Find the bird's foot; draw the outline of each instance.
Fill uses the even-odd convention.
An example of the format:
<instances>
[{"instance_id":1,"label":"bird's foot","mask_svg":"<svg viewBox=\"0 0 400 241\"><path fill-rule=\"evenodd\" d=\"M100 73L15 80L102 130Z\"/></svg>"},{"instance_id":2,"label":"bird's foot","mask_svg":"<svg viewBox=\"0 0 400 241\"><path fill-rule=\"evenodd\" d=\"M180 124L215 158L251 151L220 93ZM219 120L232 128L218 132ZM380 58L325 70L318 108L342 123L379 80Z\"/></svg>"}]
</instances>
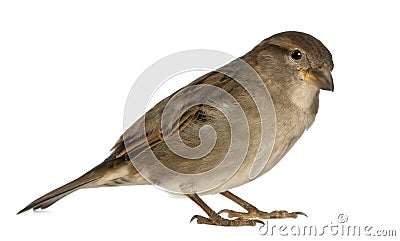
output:
<instances>
[{"instance_id":1,"label":"bird's foot","mask_svg":"<svg viewBox=\"0 0 400 241\"><path fill-rule=\"evenodd\" d=\"M284 210L276 210L271 212L267 212L261 211L254 207L247 208L247 212L239 212L227 209L224 209L218 212L218 214L225 213L227 213L229 218L246 219L258 218L263 219L274 219L293 218L297 218L299 214L300 215L304 215L304 216L308 217L305 213L301 212L288 212Z\"/></svg>"},{"instance_id":2,"label":"bird's foot","mask_svg":"<svg viewBox=\"0 0 400 241\"><path fill-rule=\"evenodd\" d=\"M212 217L208 218L205 217L200 215L194 215L190 221L191 222L196 219L198 224L203 224L221 226L254 226L258 223L259 223L263 225L265 224L261 220L255 219L245 219L241 218L231 219L225 219L218 215L213 215Z\"/></svg>"}]
</instances>

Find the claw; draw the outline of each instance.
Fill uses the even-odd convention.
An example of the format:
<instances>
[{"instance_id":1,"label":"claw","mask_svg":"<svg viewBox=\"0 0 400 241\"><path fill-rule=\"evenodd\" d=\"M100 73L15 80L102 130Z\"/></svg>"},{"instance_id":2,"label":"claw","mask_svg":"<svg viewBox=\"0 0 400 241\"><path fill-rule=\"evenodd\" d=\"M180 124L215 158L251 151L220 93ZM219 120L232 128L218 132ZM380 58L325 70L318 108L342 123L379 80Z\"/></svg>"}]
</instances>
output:
<instances>
[{"instance_id":1,"label":"claw","mask_svg":"<svg viewBox=\"0 0 400 241\"><path fill-rule=\"evenodd\" d=\"M217 213L217 214L228 213L233 210L223 209L218 212Z\"/></svg>"},{"instance_id":2,"label":"claw","mask_svg":"<svg viewBox=\"0 0 400 241\"><path fill-rule=\"evenodd\" d=\"M297 215L302 215L308 218L308 215L303 212L293 212Z\"/></svg>"},{"instance_id":3,"label":"claw","mask_svg":"<svg viewBox=\"0 0 400 241\"><path fill-rule=\"evenodd\" d=\"M197 220L197 224L201 224L216 225L211 219L204 217L200 215L195 215L191 218L190 223L194 220L196 219Z\"/></svg>"},{"instance_id":4,"label":"claw","mask_svg":"<svg viewBox=\"0 0 400 241\"><path fill-rule=\"evenodd\" d=\"M194 220L198 218L199 215L195 215L190 219L190 223Z\"/></svg>"}]
</instances>

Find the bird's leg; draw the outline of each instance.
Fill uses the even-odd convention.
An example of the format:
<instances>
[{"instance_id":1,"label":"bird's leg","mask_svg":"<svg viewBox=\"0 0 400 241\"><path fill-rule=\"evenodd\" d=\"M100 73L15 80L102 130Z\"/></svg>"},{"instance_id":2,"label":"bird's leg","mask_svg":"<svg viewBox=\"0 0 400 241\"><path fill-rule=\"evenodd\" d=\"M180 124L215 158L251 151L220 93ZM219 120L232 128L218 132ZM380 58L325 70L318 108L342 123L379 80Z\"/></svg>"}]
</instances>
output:
<instances>
[{"instance_id":1,"label":"bird's leg","mask_svg":"<svg viewBox=\"0 0 400 241\"><path fill-rule=\"evenodd\" d=\"M208 217L209 218L198 215L194 215L191 220L192 221L196 219L198 224L204 224L222 226L254 226L258 223L264 224L261 220L253 219L244 219L240 218L234 219L227 219L223 218L209 207L197 194L186 194L187 196L204 210L208 216Z\"/></svg>"},{"instance_id":2,"label":"bird's leg","mask_svg":"<svg viewBox=\"0 0 400 241\"><path fill-rule=\"evenodd\" d=\"M246 212L239 212L231 210L225 209L222 210L218 212L218 214L225 213L227 213L229 218L233 218L248 219L252 218L271 219L293 218L297 218L298 215L303 215L307 217L306 213L300 212L289 212L282 210L278 210L270 212L264 212L259 210L259 209L242 199L228 191L227 191L219 193L222 195L233 201L248 211Z\"/></svg>"}]
</instances>

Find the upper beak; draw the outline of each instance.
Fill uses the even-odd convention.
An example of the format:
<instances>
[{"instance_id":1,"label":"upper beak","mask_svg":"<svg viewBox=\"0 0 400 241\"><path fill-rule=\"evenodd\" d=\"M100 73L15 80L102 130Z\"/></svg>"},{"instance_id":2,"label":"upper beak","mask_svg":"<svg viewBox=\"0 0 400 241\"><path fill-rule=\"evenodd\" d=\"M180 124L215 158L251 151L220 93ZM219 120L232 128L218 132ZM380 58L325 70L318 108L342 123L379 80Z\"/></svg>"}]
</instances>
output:
<instances>
[{"instance_id":1,"label":"upper beak","mask_svg":"<svg viewBox=\"0 0 400 241\"><path fill-rule=\"evenodd\" d=\"M322 66L324 67L316 68L311 68L305 71L305 81L315 86L320 89L334 91L334 85L332 76L330 71L327 66Z\"/></svg>"}]
</instances>

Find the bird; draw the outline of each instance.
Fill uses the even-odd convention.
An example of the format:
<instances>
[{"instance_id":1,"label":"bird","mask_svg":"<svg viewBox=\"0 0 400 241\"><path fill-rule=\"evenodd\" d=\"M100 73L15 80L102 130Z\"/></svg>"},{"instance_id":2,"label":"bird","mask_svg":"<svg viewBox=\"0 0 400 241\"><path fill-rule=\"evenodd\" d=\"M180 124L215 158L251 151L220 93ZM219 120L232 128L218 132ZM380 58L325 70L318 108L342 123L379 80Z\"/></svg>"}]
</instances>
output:
<instances>
[{"instance_id":1,"label":"bird","mask_svg":"<svg viewBox=\"0 0 400 241\"><path fill-rule=\"evenodd\" d=\"M295 218L306 213L280 210L265 212L232 193L230 189L246 184L271 170L285 155L314 122L319 108L319 98L320 90L334 91L332 72L334 66L331 53L321 41L309 34L296 31L285 31L273 35L263 40L246 54L213 71L208 72L181 89L185 94L175 100L175 106L189 107L163 130L161 114L174 115L173 111L164 111L169 101L179 95L178 91L165 98L144 114L142 118L131 125L120 137L111 150L111 154L102 162L80 177L38 198L21 210L17 214L30 210L45 209L64 197L80 189L128 185L174 185L182 188L182 195L197 204L207 215L194 215L190 221L196 220L198 224L225 226L254 226L258 223L263 223L260 219L279 218ZM146 163L148 156L142 154L150 151L165 166L179 173L190 174L204 173L218 166L228 151L228 145L246 146L246 152L240 165L229 175L220 170L207 180L201 180L202 183L224 180L220 185L214 185L205 190L198 191L193 183L182 183L181 179L171 177L167 182L154 168L149 179L136 163ZM174 153L167 141L177 135L186 146L193 148L202 144L201 136L202 128L210 126L214 128L213 132L217 138L208 152L195 158L187 158ZM271 112L260 114L256 105L257 91L255 97L248 93L245 87L234 77L241 78L248 86L258 88L257 84L243 68L243 62L256 73L267 90L273 107ZM242 212L226 209L216 212L202 200L201 195L220 194L244 208L247 212ZM246 126L239 126L239 131L248 132L248 137L232 139L231 127L243 113L246 118ZM273 129L274 140L263 138L260 129L269 125L268 130ZM249 175L256 158L264 163L251 179ZM200 99L213 99L217 107L198 101ZM221 110L221 106L233 116L227 118ZM228 169L235 158L231 158L224 166ZM273 122L266 123L261 114L265 115ZM271 152L260 152L260 147L265 149L269 146ZM268 98L261 98L262 104L267 105ZM142 124L146 124L144 130L139 130ZM231 96L234 100L229 99L225 94ZM227 214L227 219L221 214Z\"/></svg>"}]
</instances>

